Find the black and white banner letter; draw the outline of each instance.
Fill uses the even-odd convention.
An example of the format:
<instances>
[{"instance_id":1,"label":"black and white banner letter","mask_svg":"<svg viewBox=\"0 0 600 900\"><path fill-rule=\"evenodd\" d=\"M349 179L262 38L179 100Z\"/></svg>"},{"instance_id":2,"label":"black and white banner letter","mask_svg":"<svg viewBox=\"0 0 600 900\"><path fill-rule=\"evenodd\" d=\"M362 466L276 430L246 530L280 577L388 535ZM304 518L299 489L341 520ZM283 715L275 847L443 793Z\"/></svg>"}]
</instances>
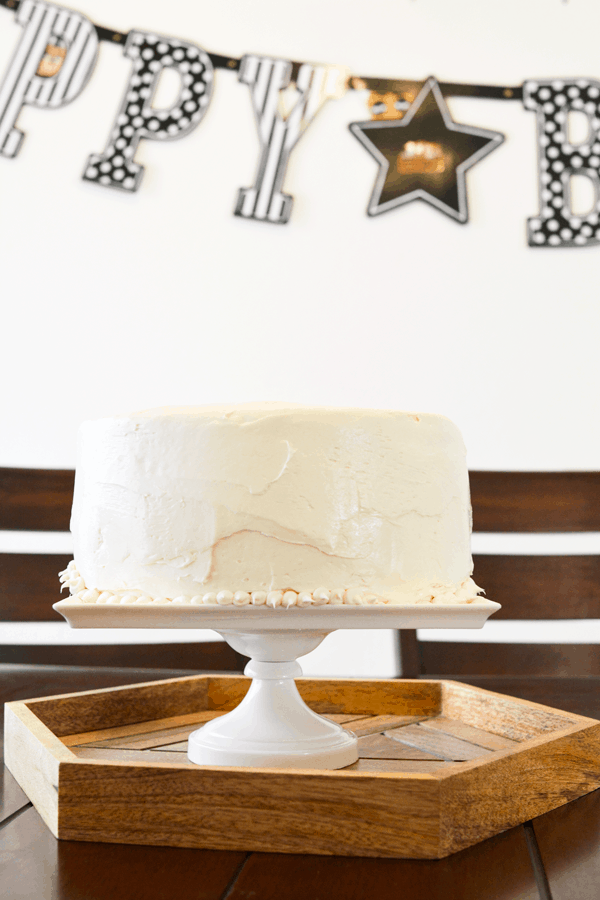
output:
<instances>
[{"instance_id":1,"label":"black and white banner letter","mask_svg":"<svg viewBox=\"0 0 600 900\"><path fill-rule=\"evenodd\" d=\"M85 17L68 9L38 0L21 0L15 15L16 20L24 29L22 37L0 86L0 155L13 158L18 154L24 135L14 126L24 104L44 108L58 108L73 100L84 88L93 70L97 55L98 39L94 25ZM59 63L53 69L43 68L42 61L48 53L55 53Z\"/></svg>"},{"instance_id":2,"label":"black and white banner letter","mask_svg":"<svg viewBox=\"0 0 600 900\"><path fill-rule=\"evenodd\" d=\"M524 107L537 113L539 173L540 212L538 216L528 219L528 241L531 246L582 246L600 243L600 82L588 79L526 81L523 86ZM591 180L596 195L592 209L584 215L573 214L571 206L571 177L580 174ZM573 111L582 113L587 117L589 128L588 137L581 143L571 144L568 134L568 115Z\"/></svg>"},{"instance_id":3,"label":"black and white banner letter","mask_svg":"<svg viewBox=\"0 0 600 900\"><path fill-rule=\"evenodd\" d=\"M180 138L190 133L201 122L211 97L214 71L210 57L198 46L181 40L140 31L130 31L124 49L124 55L133 61L131 76L126 86L125 93L107 145L103 153L90 156L83 176L84 180L127 191L137 191L145 168L134 161L134 156L141 139L168 140ZM175 69L181 78L181 90L176 103L168 109L154 109L152 102L161 72L168 67Z\"/></svg>"},{"instance_id":4,"label":"black and white banner letter","mask_svg":"<svg viewBox=\"0 0 600 900\"><path fill-rule=\"evenodd\" d=\"M344 94L349 72L339 67L301 64L296 81L297 100L287 116L282 108L280 92L289 86L292 72L292 62L285 60L247 55L241 61L239 80L250 87L252 102L257 124L261 150L257 176L253 187L240 189L235 214L242 217L280 224L286 223L290 219L293 197L281 192L291 151L326 100L338 98Z\"/></svg>"}]
</instances>

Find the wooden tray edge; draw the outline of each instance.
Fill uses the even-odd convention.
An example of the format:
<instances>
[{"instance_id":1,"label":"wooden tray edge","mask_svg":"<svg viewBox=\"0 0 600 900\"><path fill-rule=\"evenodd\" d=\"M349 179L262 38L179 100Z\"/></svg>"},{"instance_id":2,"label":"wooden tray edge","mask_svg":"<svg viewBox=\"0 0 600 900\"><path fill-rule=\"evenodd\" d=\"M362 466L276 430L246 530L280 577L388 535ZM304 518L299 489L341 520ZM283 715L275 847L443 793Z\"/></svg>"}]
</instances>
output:
<instances>
[{"instance_id":1,"label":"wooden tray edge","mask_svg":"<svg viewBox=\"0 0 600 900\"><path fill-rule=\"evenodd\" d=\"M590 720L591 724L585 723L552 735L540 736L522 744L518 752L499 751L486 758L487 766L481 766L478 760L465 764L462 771L449 772L442 782L443 808L441 841L445 856L541 815L600 788L600 721ZM508 805L505 801L517 785L519 789L518 801ZM531 774L529 779L522 778L525 771Z\"/></svg>"}]
</instances>

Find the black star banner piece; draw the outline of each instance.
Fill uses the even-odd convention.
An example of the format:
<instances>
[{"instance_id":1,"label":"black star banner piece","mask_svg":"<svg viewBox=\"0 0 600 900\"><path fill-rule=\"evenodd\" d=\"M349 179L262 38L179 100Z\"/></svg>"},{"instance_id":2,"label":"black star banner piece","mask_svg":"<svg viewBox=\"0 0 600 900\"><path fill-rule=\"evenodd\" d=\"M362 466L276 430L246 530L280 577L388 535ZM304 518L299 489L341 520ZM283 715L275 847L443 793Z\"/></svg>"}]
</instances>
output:
<instances>
[{"instance_id":1,"label":"black star banner piece","mask_svg":"<svg viewBox=\"0 0 600 900\"><path fill-rule=\"evenodd\" d=\"M455 123L450 114L437 81L432 76L426 82L402 119L359 122L349 125L351 131L377 161L380 169L367 211L372 216L383 213L416 199L423 199L462 224L468 221L465 173L468 169L501 144L505 138L499 133Z\"/></svg>"}]
</instances>

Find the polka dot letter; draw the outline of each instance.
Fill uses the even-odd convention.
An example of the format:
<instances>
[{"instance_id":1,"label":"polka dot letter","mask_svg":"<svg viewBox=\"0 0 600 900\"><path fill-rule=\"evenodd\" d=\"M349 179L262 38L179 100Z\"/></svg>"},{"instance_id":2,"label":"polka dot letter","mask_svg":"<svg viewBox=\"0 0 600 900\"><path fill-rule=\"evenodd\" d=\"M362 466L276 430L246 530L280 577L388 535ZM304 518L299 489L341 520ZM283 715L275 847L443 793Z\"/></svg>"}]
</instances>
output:
<instances>
[{"instance_id":1,"label":"polka dot letter","mask_svg":"<svg viewBox=\"0 0 600 900\"><path fill-rule=\"evenodd\" d=\"M133 67L120 109L104 152L90 156L83 176L84 180L127 191L137 191L145 168L134 161L134 155L141 139L168 140L182 137L190 133L201 121L211 97L213 80L213 68L209 55L195 45L175 39L138 31L130 31L123 53L133 61ZM175 104L170 109L154 109L152 102L160 74L167 67L175 68L181 79L181 91Z\"/></svg>"},{"instance_id":2,"label":"polka dot letter","mask_svg":"<svg viewBox=\"0 0 600 900\"><path fill-rule=\"evenodd\" d=\"M582 246L600 243L600 82L587 79L568 79L570 80L528 81L523 84L524 108L536 111L538 124L540 214L528 220L528 241L531 246ZM593 182L596 195L593 209L583 217L572 214L570 199L570 180L573 175L584 175ZM575 110L586 115L589 123L589 135L583 143L573 145L568 138L568 113Z\"/></svg>"}]
</instances>

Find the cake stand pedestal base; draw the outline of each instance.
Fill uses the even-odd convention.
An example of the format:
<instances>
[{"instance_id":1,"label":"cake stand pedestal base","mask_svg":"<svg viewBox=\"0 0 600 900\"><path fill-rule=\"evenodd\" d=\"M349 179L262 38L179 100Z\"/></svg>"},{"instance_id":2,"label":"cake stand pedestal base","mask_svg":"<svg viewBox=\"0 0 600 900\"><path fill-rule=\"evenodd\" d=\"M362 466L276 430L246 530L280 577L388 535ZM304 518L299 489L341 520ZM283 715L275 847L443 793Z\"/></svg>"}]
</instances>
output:
<instances>
[{"instance_id":1,"label":"cake stand pedestal base","mask_svg":"<svg viewBox=\"0 0 600 900\"><path fill-rule=\"evenodd\" d=\"M311 711L300 697L293 680L302 673L296 660L316 648L327 635L337 629L481 628L489 616L501 607L497 604L479 597L473 604L352 606L327 605L305 608L271 608L266 606L222 607L217 605L131 604L106 604L86 603L71 599L60 601L53 606L75 628L200 628L217 630L236 651L252 659L245 671L253 680L247 695L236 709L211 722L192 734L189 740L189 760L199 765L327 769L340 769L357 761L357 738L345 729Z\"/></svg>"},{"instance_id":2,"label":"cake stand pedestal base","mask_svg":"<svg viewBox=\"0 0 600 900\"><path fill-rule=\"evenodd\" d=\"M208 723L190 735L188 743L188 758L195 764L258 767L328 769L340 769L358 760L357 738L347 730L310 710L299 694L294 679L303 673L296 659L316 648L327 634L322 632L292 632L239 634L221 631L222 635L235 650L252 658L245 669L245 674L253 679L249 690L242 702L231 712Z\"/></svg>"}]
</instances>

